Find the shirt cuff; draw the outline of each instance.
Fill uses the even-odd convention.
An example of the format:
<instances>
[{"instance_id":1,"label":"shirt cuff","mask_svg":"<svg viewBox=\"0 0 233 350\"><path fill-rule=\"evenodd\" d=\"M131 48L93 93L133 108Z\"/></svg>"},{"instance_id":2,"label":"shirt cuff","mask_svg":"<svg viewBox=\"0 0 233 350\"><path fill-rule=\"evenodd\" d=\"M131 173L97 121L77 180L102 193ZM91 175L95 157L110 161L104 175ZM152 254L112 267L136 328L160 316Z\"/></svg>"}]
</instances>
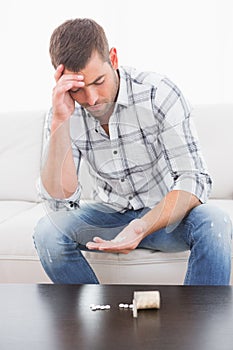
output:
<instances>
[{"instance_id":1,"label":"shirt cuff","mask_svg":"<svg viewBox=\"0 0 233 350\"><path fill-rule=\"evenodd\" d=\"M39 195L42 199L47 201L49 205L52 210L57 211L63 209L69 210L73 210L79 207L79 204L81 196L81 186L79 185L76 190L70 197L62 199L52 197L46 190L42 182L40 177L37 182L37 190L39 194Z\"/></svg>"},{"instance_id":2,"label":"shirt cuff","mask_svg":"<svg viewBox=\"0 0 233 350\"><path fill-rule=\"evenodd\" d=\"M184 174L180 176L179 176L172 187L171 190L182 190L191 193L197 197L201 202L201 203L205 203L208 199L210 194L212 182L210 176L207 174Z\"/></svg>"}]
</instances>

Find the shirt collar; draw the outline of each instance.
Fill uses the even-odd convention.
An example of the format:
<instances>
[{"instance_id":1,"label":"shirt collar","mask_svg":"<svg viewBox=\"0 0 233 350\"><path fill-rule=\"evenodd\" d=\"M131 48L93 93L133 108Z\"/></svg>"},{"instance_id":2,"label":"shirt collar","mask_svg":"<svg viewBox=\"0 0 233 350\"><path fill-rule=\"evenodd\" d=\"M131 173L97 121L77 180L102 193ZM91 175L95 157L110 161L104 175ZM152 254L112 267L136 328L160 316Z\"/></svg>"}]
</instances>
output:
<instances>
[{"instance_id":1,"label":"shirt collar","mask_svg":"<svg viewBox=\"0 0 233 350\"><path fill-rule=\"evenodd\" d=\"M129 103L128 93L127 84L126 78L127 79L125 71L123 68L124 67L119 67L118 72L119 72L120 82L118 95L117 100L117 104L122 105L128 107Z\"/></svg>"}]
</instances>

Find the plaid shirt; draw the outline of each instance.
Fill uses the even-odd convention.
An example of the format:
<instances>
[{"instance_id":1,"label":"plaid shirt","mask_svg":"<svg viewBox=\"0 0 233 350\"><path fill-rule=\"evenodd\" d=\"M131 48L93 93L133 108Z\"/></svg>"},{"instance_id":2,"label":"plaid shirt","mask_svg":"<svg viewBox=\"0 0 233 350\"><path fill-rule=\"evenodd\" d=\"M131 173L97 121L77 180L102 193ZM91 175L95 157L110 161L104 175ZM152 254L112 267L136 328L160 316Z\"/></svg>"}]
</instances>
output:
<instances>
[{"instance_id":1,"label":"plaid shirt","mask_svg":"<svg viewBox=\"0 0 233 350\"><path fill-rule=\"evenodd\" d=\"M122 212L128 209L136 210L145 207L154 207L170 190L184 190L196 195L202 203L207 200L211 186L211 180L201 153L195 129L190 116L190 108L178 87L167 78L156 73L148 72L139 72L131 68L121 67L119 71L120 77L120 86L117 100L114 111L109 121L109 135L107 135L97 119L92 116L83 108L77 104L70 120L70 131L72 142L73 155L78 175L80 166L80 159L86 161L92 181L93 199L106 204L115 209ZM40 182L40 191L42 198L48 200L51 207L55 210L65 207L69 208L78 206L81 193L82 183L78 187L76 192L69 198L63 200L50 197ZM49 139L52 110L50 110L45 125L45 148Z\"/></svg>"}]
</instances>

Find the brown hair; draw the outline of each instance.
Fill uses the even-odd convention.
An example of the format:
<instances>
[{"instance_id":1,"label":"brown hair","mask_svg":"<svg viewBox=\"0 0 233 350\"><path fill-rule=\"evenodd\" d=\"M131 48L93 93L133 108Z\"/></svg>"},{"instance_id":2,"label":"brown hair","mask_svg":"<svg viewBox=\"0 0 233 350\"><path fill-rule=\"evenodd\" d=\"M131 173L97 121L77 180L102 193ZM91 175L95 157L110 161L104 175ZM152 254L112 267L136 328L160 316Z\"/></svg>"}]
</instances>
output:
<instances>
[{"instance_id":1,"label":"brown hair","mask_svg":"<svg viewBox=\"0 0 233 350\"><path fill-rule=\"evenodd\" d=\"M52 63L55 68L56 69L59 64L63 64L68 69L72 71L77 72L85 67L94 50L98 52L103 61L109 61L109 48L107 39L103 28L93 20L85 18L79 19L68 20L55 29L51 37L49 50Z\"/></svg>"}]
</instances>

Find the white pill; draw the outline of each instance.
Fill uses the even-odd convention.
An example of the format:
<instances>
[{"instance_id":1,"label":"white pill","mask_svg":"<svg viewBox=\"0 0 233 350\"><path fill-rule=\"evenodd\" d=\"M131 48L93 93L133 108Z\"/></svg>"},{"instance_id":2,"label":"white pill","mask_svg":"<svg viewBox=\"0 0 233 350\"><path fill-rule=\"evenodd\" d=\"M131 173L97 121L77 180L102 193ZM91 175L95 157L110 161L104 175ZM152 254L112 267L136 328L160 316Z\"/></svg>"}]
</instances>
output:
<instances>
[{"instance_id":1,"label":"white pill","mask_svg":"<svg viewBox=\"0 0 233 350\"><path fill-rule=\"evenodd\" d=\"M130 306L128 304L123 304L125 305L122 307L127 308Z\"/></svg>"},{"instance_id":2,"label":"white pill","mask_svg":"<svg viewBox=\"0 0 233 350\"><path fill-rule=\"evenodd\" d=\"M120 303L119 306L120 308L124 308L124 304L122 303Z\"/></svg>"},{"instance_id":3,"label":"white pill","mask_svg":"<svg viewBox=\"0 0 233 350\"><path fill-rule=\"evenodd\" d=\"M133 304L130 304L129 307L131 309L133 309Z\"/></svg>"},{"instance_id":4,"label":"white pill","mask_svg":"<svg viewBox=\"0 0 233 350\"><path fill-rule=\"evenodd\" d=\"M111 308L110 305L105 305L105 309L110 309Z\"/></svg>"}]
</instances>

